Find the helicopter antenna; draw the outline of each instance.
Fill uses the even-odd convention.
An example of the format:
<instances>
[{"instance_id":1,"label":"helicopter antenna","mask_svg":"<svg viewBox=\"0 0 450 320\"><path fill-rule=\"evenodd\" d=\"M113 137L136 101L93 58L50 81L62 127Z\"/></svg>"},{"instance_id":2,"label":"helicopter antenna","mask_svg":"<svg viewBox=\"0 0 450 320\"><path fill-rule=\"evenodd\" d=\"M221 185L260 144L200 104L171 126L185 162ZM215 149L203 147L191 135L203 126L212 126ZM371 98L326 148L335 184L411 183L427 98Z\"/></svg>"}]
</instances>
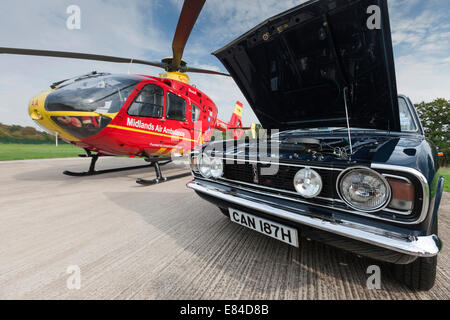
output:
<instances>
[{"instance_id":1,"label":"helicopter antenna","mask_svg":"<svg viewBox=\"0 0 450 320\"><path fill-rule=\"evenodd\" d=\"M128 68L128 76L130 73L130 69L133 63L133 59L134 60L132 57L129 65Z\"/></svg>"}]
</instances>

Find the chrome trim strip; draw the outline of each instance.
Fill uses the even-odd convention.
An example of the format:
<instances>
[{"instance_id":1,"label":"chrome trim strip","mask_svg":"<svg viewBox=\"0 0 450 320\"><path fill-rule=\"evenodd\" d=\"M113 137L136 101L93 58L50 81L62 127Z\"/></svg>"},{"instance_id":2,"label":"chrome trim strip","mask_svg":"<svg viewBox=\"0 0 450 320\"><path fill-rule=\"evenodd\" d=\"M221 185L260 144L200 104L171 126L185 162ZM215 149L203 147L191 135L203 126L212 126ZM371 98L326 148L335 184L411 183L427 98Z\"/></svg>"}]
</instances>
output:
<instances>
[{"instance_id":1,"label":"chrome trim strip","mask_svg":"<svg viewBox=\"0 0 450 320\"><path fill-rule=\"evenodd\" d=\"M342 171L346 169L337 168L323 167L306 165L292 164L279 162L279 159L273 162L256 160L250 160L239 158L233 159L235 158L227 158L225 157L221 159L225 161L226 161L250 163L269 164L278 164L276 165L295 167L304 168L308 167L314 169L318 169L334 171Z\"/></svg>"},{"instance_id":2,"label":"chrome trim strip","mask_svg":"<svg viewBox=\"0 0 450 320\"><path fill-rule=\"evenodd\" d=\"M279 198L279 199L291 201L303 204L312 205L321 207L329 209L332 208L332 209L349 213L358 213L353 211L346 209L335 207L330 207L331 203L330 205L326 205L309 202L306 199L304 200L293 198L291 198L276 194L272 193L269 193L252 189L223 182L215 181L202 178L196 177L196 179L203 179L206 181L208 181L220 184L228 187L258 194L265 196ZM341 202L340 200L337 202Z\"/></svg>"},{"instance_id":3,"label":"chrome trim strip","mask_svg":"<svg viewBox=\"0 0 450 320\"><path fill-rule=\"evenodd\" d=\"M429 257L436 256L442 247L440 239L435 235L419 237L411 237L407 235L400 235L381 229L374 228L351 222L342 220L333 222L318 218L294 213L271 205L247 199L242 196L232 192L226 192L217 188L200 184L196 181L192 181L187 184L187 187L194 190L232 203L263 212L269 215L277 217L339 235L387 249L409 255L423 257Z\"/></svg>"},{"instance_id":4,"label":"chrome trim strip","mask_svg":"<svg viewBox=\"0 0 450 320\"><path fill-rule=\"evenodd\" d=\"M413 183L408 179L408 178L400 176L388 174L382 174L384 177L389 178L395 179L402 180L411 184Z\"/></svg>"},{"instance_id":5,"label":"chrome trim strip","mask_svg":"<svg viewBox=\"0 0 450 320\"><path fill-rule=\"evenodd\" d=\"M412 211L411 210L405 211L401 211L393 209L391 209L387 207L383 211L389 212L395 214L405 216L411 215Z\"/></svg>"},{"instance_id":6,"label":"chrome trim strip","mask_svg":"<svg viewBox=\"0 0 450 320\"><path fill-rule=\"evenodd\" d=\"M375 170L387 170L401 172L405 172L415 176L420 182L422 186L423 204L421 213L418 220L414 221L414 224L418 224L424 221L427 216L430 203L430 188L428 182L426 178L422 173L415 169L407 167L393 165L389 165L382 163L372 163L371 168Z\"/></svg>"}]
</instances>

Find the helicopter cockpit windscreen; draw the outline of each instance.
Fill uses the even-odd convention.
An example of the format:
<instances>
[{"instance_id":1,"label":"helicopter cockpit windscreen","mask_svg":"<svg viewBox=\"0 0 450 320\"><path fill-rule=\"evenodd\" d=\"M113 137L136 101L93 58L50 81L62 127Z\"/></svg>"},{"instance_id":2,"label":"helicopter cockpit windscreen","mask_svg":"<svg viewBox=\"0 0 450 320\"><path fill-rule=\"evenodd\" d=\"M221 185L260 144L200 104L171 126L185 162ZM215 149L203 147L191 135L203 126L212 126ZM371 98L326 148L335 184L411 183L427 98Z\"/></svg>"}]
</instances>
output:
<instances>
[{"instance_id":1,"label":"helicopter cockpit windscreen","mask_svg":"<svg viewBox=\"0 0 450 320\"><path fill-rule=\"evenodd\" d=\"M48 95L45 106L47 111L77 111L94 112L102 114L105 113L114 113L118 112L125 102L128 97L139 82L144 79L144 77L123 75L99 75L73 81L75 82L58 89Z\"/></svg>"},{"instance_id":2,"label":"helicopter cockpit windscreen","mask_svg":"<svg viewBox=\"0 0 450 320\"><path fill-rule=\"evenodd\" d=\"M117 75L108 75L100 74L81 78L50 93L46 100L45 105L46 110L51 111L67 112L67 115L59 115L51 116L51 119L59 126L72 135L77 138L84 138L92 136L98 133L106 127L112 119L107 114L117 113L124 104L131 93L139 82L145 79L139 76ZM91 115L95 113L99 115Z\"/></svg>"}]
</instances>

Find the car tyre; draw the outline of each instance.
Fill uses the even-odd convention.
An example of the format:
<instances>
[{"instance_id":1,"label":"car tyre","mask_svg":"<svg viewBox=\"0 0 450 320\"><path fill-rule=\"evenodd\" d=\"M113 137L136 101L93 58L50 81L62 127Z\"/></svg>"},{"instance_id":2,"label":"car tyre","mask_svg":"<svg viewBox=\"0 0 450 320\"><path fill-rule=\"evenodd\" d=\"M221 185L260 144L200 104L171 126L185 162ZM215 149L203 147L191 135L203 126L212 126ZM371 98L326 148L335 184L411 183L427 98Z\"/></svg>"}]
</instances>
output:
<instances>
[{"instance_id":1,"label":"car tyre","mask_svg":"<svg viewBox=\"0 0 450 320\"><path fill-rule=\"evenodd\" d=\"M434 286L436 277L437 265L437 256L433 257L421 257L417 258L414 262L404 265L394 265L394 274L396 279L405 284L411 289L419 291L428 291ZM432 229L432 233L437 234L438 232L437 219Z\"/></svg>"},{"instance_id":2,"label":"car tyre","mask_svg":"<svg viewBox=\"0 0 450 320\"><path fill-rule=\"evenodd\" d=\"M226 215L224 216L229 217L229 213L228 209L223 208L219 208L223 215Z\"/></svg>"}]
</instances>

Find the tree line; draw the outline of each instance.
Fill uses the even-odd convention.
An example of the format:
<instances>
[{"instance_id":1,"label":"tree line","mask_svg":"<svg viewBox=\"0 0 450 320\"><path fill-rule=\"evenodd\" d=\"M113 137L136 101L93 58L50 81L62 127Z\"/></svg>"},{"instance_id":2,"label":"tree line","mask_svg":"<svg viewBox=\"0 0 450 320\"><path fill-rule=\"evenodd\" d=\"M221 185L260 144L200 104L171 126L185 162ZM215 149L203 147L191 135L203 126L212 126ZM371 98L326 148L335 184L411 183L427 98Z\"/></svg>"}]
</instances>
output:
<instances>
[{"instance_id":1,"label":"tree line","mask_svg":"<svg viewBox=\"0 0 450 320\"><path fill-rule=\"evenodd\" d=\"M427 103L423 102L415 105L425 131L426 138L433 142L441 156L440 157L441 164L445 166L449 164L450 160L450 101L443 98L439 98Z\"/></svg>"},{"instance_id":2,"label":"tree line","mask_svg":"<svg viewBox=\"0 0 450 320\"><path fill-rule=\"evenodd\" d=\"M32 144L51 144L55 143L55 137L47 133L48 132L39 131L34 128L29 126L25 127L18 125L8 125L0 123L0 143L9 143Z\"/></svg>"}]
</instances>

